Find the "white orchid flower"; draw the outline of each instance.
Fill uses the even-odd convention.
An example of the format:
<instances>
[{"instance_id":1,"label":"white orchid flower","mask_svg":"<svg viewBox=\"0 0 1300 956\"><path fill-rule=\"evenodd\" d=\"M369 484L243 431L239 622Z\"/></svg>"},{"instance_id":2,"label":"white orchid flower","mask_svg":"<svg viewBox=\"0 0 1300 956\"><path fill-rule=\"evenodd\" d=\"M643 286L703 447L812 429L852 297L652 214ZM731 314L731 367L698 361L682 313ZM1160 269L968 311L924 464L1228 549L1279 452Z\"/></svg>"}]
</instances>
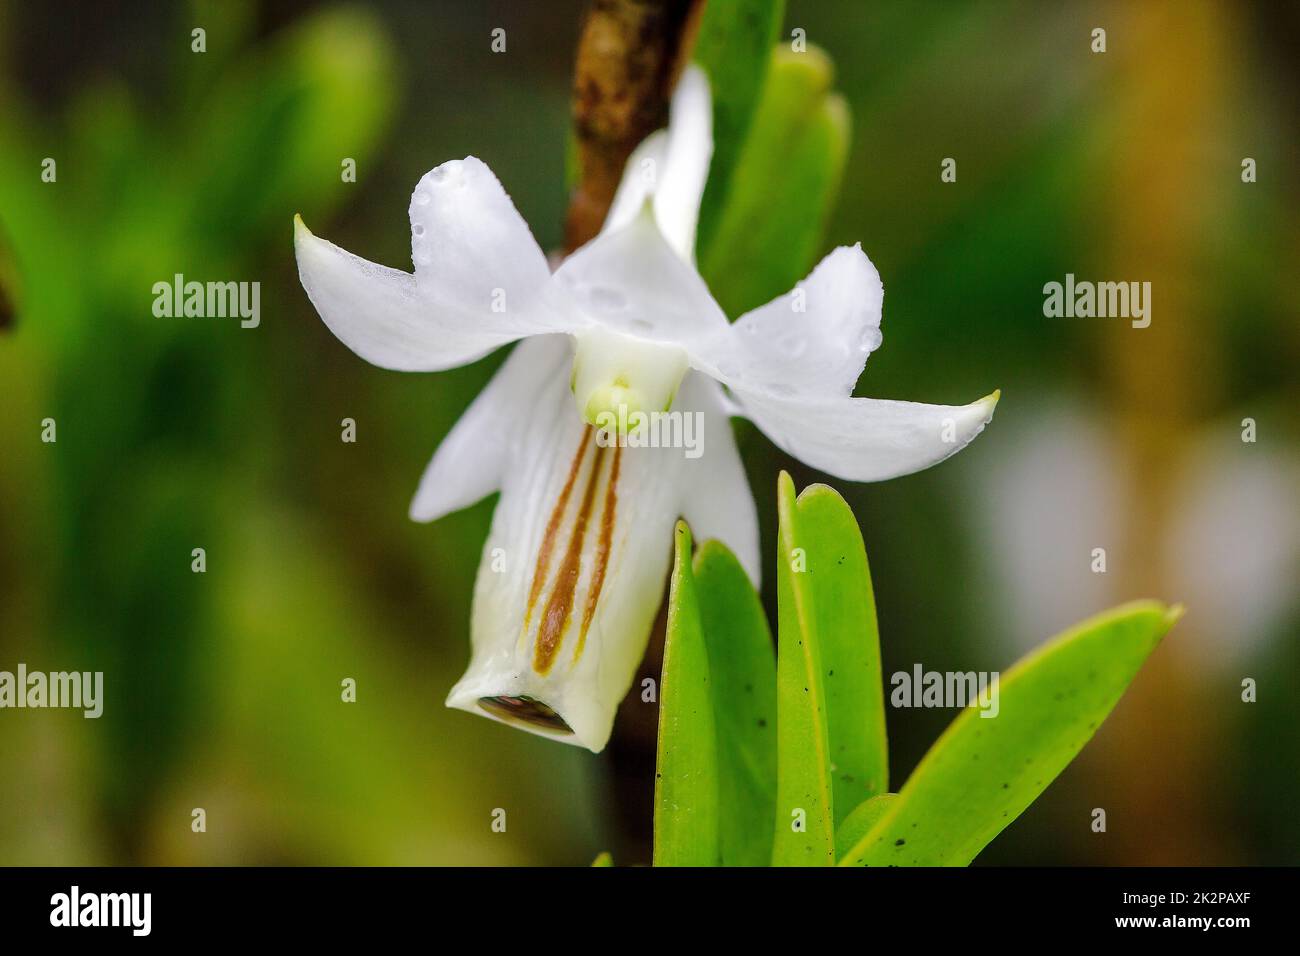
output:
<instances>
[{"instance_id":1,"label":"white orchid flower","mask_svg":"<svg viewBox=\"0 0 1300 956\"><path fill-rule=\"evenodd\" d=\"M880 344L882 281L860 246L837 248L793 291L729 323L695 268L693 248L698 212L712 151L710 93L702 71L686 70L672 99L670 128L651 134L632 155L602 231L551 273L545 256L494 174L475 157L445 163L422 177L410 204L414 274L375 265L315 236L297 219L296 250L302 284L326 324L351 350L379 367L428 372L467 364L510 342L523 340L437 449L409 509L413 519L427 522L501 492L477 575L472 614L472 660L446 704L600 752L608 740L617 706L631 686L662 597L675 520L685 517L699 540L716 537L732 549L757 586L760 566L756 509L731 432L730 415L746 415L786 452L831 475L858 482L886 479L932 466L969 443L991 418L998 393L964 407L852 398L868 354ZM697 413L705 432L698 458L672 447L634 447L625 427L598 432L592 426L628 411Z\"/></svg>"}]
</instances>

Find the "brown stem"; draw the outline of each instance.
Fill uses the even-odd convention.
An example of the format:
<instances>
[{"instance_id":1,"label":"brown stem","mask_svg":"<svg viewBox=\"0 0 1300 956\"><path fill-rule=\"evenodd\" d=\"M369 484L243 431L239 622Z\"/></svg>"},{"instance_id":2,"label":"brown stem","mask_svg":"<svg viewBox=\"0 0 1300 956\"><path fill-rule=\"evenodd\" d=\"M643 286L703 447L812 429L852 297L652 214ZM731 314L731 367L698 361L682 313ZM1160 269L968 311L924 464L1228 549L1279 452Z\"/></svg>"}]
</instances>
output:
<instances>
[{"instance_id":1,"label":"brown stem","mask_svg":"<svg viewBox=\"0 0 1300 956\"><path fill-rule=\"evenodd\" d=\"M574 250L597 233L610 206L629 155L645 136L664 125L671 90L682 61L680 54L694 8L702 7L703 0L593 0L588 10L577 49L573 109L578 181L570 200L565 229L565 252Z\"/></svg>"}]
</instances>

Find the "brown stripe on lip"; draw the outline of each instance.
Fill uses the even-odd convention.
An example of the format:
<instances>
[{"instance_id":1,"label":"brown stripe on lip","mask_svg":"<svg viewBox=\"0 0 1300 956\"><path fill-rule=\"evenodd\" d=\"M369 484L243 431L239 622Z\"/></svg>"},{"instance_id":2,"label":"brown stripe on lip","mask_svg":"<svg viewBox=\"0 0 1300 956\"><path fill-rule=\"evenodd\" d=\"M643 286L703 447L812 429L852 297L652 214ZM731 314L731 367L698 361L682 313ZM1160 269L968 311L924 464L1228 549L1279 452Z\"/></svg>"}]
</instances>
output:
<instances>
[{"instance_id":1,"label":"brown stripe on lip","mask_svg":"<svg viewBox=\"0 0 1300 956\"><path fill-rule=\"evenodd\" d=\"M570 617L581 569L581 555L587 527L594 501L599 474L604 461L606 449L598 446L593 457L593 462L563 560L557 572L553 588L542 615L535 646L534 669L541 674L546 674L553 664Z\"/></svg>"},{"instance_id":2,"label":"brown stripe on lip","mask_svg":"<svg viewBox=\"0 0 1300 956\"><path fill-rule=\"evenodd\" d=\"M611 548L617 508L617 487L620 471L622 444L615 443L604 502L594 570L586 601L577 645L574 655L575 662L582 653L586 637L596 609L606 572Z\"/></svg>"},{"instance_id":3,"label":"brown stripe on lip","mask_svg":"<svg viewBox=\"0 0 1300 956\"><path fill-rule=\"evenodd\" d=\"M537 600L544 585L557 532L565 514L566 508L585 456L585 451L593 430L589 427L584 430L573 460L565 483L549 518L539 550L533 578L528 598L523 626L526 631Z\"/></svg>"}]
</instances>

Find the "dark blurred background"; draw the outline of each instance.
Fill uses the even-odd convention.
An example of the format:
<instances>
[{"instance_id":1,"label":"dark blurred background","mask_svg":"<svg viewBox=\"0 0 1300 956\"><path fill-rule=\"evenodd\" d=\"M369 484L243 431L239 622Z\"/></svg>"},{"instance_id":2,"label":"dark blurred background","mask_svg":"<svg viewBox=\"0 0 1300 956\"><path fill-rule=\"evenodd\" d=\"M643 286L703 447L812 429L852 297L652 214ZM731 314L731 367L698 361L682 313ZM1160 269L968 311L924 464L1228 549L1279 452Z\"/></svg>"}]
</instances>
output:
<instances>
[{"instance_id":1,"label":"dark blurred background","mask_svg":"<svg viewBox=\"0 0 1300 956\"><path fill-rule=\"evenodd\" d=\"M584 864L605 848L621 863L648 862L655 708L630 700L607 752L597 757L441 706L468 657L468 603L492 501L428 526L408 522L405 510L430 453L502 358L441 375L402 375L367 366L328 334L296 281L291 216L365 258L409 269L408 195L423 172L470 153L491 165L546 249L561 243L572 60L581 2L81 3L0 3L0 305L0 668L104 670L105 713L0 710L0 863ZM1189 612L1076 763L979 860L989 864L1300 864L1300 665L1297 261L1298 12L1295 3L795 1L785 18L831 55L853 115L853 145L825 246L861 241L886 283L885 344L871 359L858 394L955 404L1003 389L995 422L969 450L930 472L877 485L841 484L863 526L879 607L885 669L998 669L1075 620L1134 596L1186 602ZM262 323L153 317L151 286L179 272L190 278L261 282ZM1082 279L1152 282L1152 322L1043 318L1043 285L1070 272ZM776 471L789 467L800 485L821 479L737 423L771 556ZM953 714L889 710L895 790ZM342 678L358 680L357 704L339 702ZM1091 29L1107 29L1107 53L1090 52ZM957 159L957 182L940 183L942 158ZM356 419L357 443L340 442L341 419ZM44 418L56 419L58 443L39 441ZM1108 833L1090 831L1095 807L1107 809ZM1242 679L1258 681L1258 702L1241 702ZM493 809L508 810L507 833L491 832ZM207 52L191 53L192 28L205 28ZM191 832L194 807L207 810L207 833ZM1243 158L1257 161L1258 182L1241 182ZM489 49L495 27L507 30L506 54ZM57 160L57 182L41 182L43 159ZM196 547L206 549L207 573L190 572ZM340 181L343 159L356 160L356 183ZM1107 549L1106 574L1091 571L1096 547ZM1256 421L1257 441L1242 442L1242 419Z\"/></svg>"}]
</instances>

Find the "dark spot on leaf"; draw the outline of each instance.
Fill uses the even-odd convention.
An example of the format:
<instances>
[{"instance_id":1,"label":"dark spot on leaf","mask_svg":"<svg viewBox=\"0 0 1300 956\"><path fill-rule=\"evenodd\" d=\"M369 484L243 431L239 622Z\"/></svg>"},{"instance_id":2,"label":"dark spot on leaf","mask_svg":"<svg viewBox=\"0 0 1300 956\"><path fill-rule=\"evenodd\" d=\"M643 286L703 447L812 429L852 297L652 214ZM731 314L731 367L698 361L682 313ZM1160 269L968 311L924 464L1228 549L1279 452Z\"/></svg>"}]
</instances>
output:
<instances>
[{"instance_id":1,"label":"dark spot on leaf","mask_svg":"<svg viewBox=\"0 0 1300 956\"><path fill-rule=\"evenodd\" d=\"M900 838L895 841L895 846L898 847L905 845L905 839Z\"/></svg>"}]
</instances>

